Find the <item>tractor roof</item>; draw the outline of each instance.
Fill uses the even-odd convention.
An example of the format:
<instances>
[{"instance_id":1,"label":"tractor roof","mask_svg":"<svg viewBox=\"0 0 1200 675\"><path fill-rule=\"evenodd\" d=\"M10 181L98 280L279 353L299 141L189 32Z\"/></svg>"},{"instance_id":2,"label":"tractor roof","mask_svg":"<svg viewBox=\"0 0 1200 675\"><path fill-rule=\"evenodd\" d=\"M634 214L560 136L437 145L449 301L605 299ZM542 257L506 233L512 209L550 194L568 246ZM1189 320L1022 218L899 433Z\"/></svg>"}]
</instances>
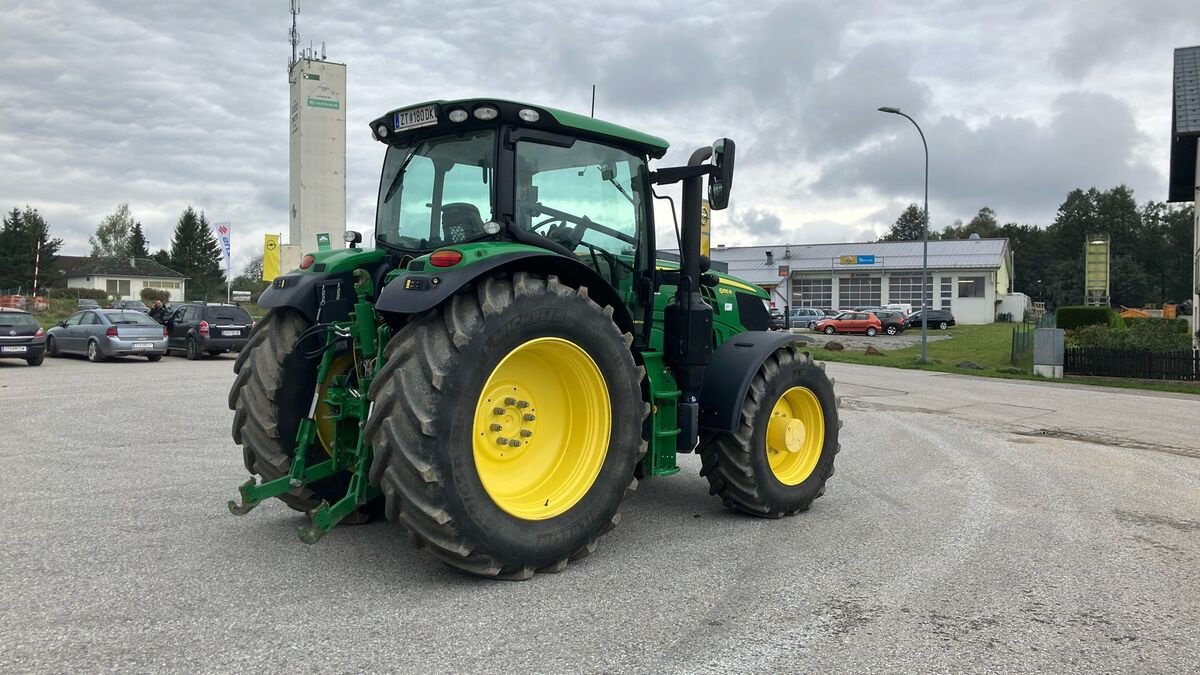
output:
<instances>
[{"instance_id":1,"label":"tractor roof","mask_svg":"<svg viewBox=\"0 0 1200 675\"><path fill-rule=\"evenodd\" d=\"M473 115L476 108L495 107L500 121L532 129L539 129L605 141L622 146L632 146L656 159L664 155L670 144L664 139L605 121L558 109L495 98L474 98L454 100L436 100L396 109L372 122L371 126L377 140L389 142L417 130L436 126L438 131L448 131L479 126L479 122ZM470 115L462 122L452 122L449 115L459 108ZM398 113L418 113L427 109L434 111L436 116L414 114L411 121L399 118ZM520 114L525 109L538 113L533 122ZM382 124L390 135L382 138L378 131ZM496 120L487 120L487 125L494 125Z\"/></svg>"}]
</instances>

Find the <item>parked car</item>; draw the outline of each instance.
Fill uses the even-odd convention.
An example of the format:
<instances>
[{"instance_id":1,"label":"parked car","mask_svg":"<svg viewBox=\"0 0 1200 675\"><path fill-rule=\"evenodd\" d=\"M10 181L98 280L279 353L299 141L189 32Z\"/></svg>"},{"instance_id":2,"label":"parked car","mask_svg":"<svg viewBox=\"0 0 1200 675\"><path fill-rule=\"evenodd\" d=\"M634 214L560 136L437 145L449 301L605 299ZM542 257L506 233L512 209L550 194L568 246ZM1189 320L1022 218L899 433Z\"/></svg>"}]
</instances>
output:
<instances>
[{"instance_id":1,"label":"parked car","mask_svg":"<svg viewBox=\"0 0 1200 675\"><path fill-rule=\"evenodd\" d=\"M909 328L911 324L906 316L902 313L897 311L883 309L869 310L869 312L880 319L884 332L889 335L896 335Z\"/></svg>"},{"instance_id":2,"label":"parked car","mask_svg":"<svg viewBox=\"0 0 1200 675\"><path fill-rule=\"evenodd\" d=\"M254 323L247 311L237 305L198 303L182 303L167 320L165 327L168 337L168 352L182 352L189 360L196 360L206 353L213 356L230 351L240 351L246 343Z\"/></svg>"},{"instance_id":3,"label":"parked car","mask_svg":"<svg viewBox=\"0 0 1200 675\"><path fill-rule=\"evenodd\" d=\"M780 310L770 309L769 330L781 330L786 327L786 323L784 315Z\"/></svg>"},{"instance_id":4,"label":"parked car","mask_svg":"<svg viewBox=\"0 0 1200 675\"><path fill-rule=\"evenodd\" d=\"M843 311L831 309L824 309L823 312L826 318L832 318L840 315Z\"/></svg>"},{"instance_id":5,"label":"parked car","mask_svg":"<svg viewBox=\"0 0 1200 675\"><path fill-rule=\"evenodd\" d=\"M110 308L115 309L122 309L139 311L144 313L148 313L149 307L139 300L119 300L110 305Z\"/></svg>"},{"instance_id":6,"label":"parked car","mask_svg":"<svg viewBox=\"0 0 1200 675\"><path fill-rule=\"evenodd\" d=\"M120 309L99 309L78 311L47 332L45 349L47 354L52 357L70 353L84 354L91 362L100 362L114 356L144 356L150 361L159 361L166 352L167 343L165 329L143 312Z\"/></svg>"},{"instance_id":7,"label":"parked car","mask_svg":"<svg viewBox=\"0 0 1200 675\"><path fill-rule=\"evenodd\" d=\"M34 317L26 311L0 307L0 358L10 358L23 359L31 366L41 365L44 359L45 341L45 333Z\"/></svg>"},{"instance_id":8,"label":"parked car","mask_svg":"<svg viewBox=\"0 0 1200 675\"><path fill-rule=\"evenodd\" d=\"M922 310L917 310L908 317L912 326L920 326L924 320L928 327L934 327L944 330L951 326L957 325L953 314L947 310L928 309L930 310L925 310L926 314L922 314ZM923 317L928 316L927 320Z\"/></svg>"},{"instance_id":9,"label":"parked car","mask_svg":"<svg viewBox=\"0 0 1200 675\"><path fill-rule=\"evenodd\" d=\"M790 310L789 321L790 327L794 328L799 327L805 327L811 329L815 327L816 323L826 318L825 313L821 309L810 307L795 307Z\"/></svg>"},{"instance_id":10,"label":"parked car","mask_svg":"<svg viewBox=\"0 0 1200 675\"><path fill-rule=\"evenodd\" d=\"M876 336L883 328L880 319L870 312L843 312L836 317L823 320L817 323L815 330L831 335L837 333L864 333L868 336Z\"/></svg>"},{"instance_id":11,"label":"parked car","mask_svg":"<svg viewBox=\"0 0 1200 675\"><path fill-rule=\"evenodd\" d=\"M100 307L99 303L94 299L82 298L77 300L77 309L81 310L86 309L99 309Z\"/></svg>"}]
</instances>

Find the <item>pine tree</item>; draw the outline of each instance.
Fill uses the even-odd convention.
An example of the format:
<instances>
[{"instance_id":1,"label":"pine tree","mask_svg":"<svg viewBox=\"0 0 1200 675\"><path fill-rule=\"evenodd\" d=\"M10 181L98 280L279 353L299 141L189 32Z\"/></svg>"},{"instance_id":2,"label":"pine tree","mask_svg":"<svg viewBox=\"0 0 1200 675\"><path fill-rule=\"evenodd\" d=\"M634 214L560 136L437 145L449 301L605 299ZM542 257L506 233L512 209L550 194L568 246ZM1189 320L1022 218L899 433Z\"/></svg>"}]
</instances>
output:
<instances>
[{"instance_id":1,"label":"pine tree","mask_svg":"<svg viewBox=\"0 0 1200 675\"><path fill-rule=\"evenodd\" d=\"M224 277L221 267L223 255L219 244L203 212L198 215L189 205L182 214L175 229L170 256L171 268L189 278L187 284L188 296L192 298L213 298L224 297Z\"/></svg>"},{"instance_id":2,"label":"pine tree","mask_svg":"<svg viewBox=\"0 0 1200 675\"><path fill-rule=\"evenodd\" d=\"M19 288L26 292L31 291L37 266L37 287L48 288L58 280L60 276L55 263L63 240L50 237L48 224L37 210L26 205L24 212L14 208L4 216L0 231L0 259L4 264L0 266L0 289Z\"/></svg>"},{"instance_id":3,"label":"pine tree","mask_svg":"<svg viewBox=\"0 0 1200 675\"><path fill-rule=\"evenodd\" d=\"M142 225L139 220L133 227L128 242L128 252L130 256L140 258L148 258L150 254L148 248L148 243L144 235Z\"/></svg>"}]
</instances>

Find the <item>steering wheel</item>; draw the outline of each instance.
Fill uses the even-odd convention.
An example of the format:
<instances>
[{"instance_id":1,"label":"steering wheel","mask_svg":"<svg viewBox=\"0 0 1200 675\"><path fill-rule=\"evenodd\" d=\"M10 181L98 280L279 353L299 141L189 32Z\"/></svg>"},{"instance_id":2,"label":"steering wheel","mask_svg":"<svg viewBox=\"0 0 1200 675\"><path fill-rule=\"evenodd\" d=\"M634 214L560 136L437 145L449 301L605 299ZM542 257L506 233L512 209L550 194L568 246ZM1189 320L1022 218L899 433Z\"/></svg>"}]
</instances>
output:
<instances>
[{"instance_id":1,"label":"steering wheel","mask_svg":"<svg viewBox=\"0 0 1200 675\"><path fill-rule=\"evenodd\" d=\"M533 225L531 230L537 232L539 228L549 226L545 233L539 233L571 250L575 249L580 243L587 228L588 222L586 218L572 226L572 222L562 216L552 216Z\"/></svg>"}]
</instances>

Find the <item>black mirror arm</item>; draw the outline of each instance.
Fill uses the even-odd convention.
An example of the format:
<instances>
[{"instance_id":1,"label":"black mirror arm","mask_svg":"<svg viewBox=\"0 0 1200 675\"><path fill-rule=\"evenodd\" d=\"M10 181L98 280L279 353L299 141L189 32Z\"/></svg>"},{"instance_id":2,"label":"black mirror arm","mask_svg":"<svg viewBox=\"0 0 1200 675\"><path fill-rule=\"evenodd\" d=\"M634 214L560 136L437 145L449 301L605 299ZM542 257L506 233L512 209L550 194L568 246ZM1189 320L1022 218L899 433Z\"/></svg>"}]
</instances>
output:
<instances>
[{"instance_id":1,"label":"black mirror arm","mask_svg":"<svg viewBox=\"0 0 1200 675\"><path fill-rule=\"evenodd\" d=\"M670 167L656 170L650 173L650 178L653 183L657 185L665 185L679 182L688 178L710 175L716 173L716 166L709 164L675 167Z\"/></svg>"}]
</instances>

